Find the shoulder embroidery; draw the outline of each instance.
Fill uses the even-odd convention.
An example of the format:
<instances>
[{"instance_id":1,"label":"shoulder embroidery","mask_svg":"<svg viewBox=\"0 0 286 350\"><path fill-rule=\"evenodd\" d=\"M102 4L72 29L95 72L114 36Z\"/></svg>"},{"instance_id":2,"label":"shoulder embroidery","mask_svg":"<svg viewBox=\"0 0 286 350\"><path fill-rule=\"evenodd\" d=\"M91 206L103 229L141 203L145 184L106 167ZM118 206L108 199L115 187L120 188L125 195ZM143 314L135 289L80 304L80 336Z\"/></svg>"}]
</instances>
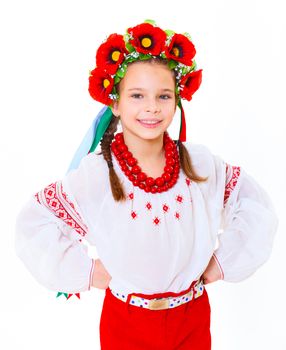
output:
<instances>
[{"instance_id":1,"label":"shoulder embroidery","mask_svg":"<svg viewBox=\"0 0 286 350\"><path fill-rule=\"evenodd\" d=\"M241 170L239 166L233 166L227 163L226 164L226 181L225 185L224 202L224 206L225 206L230 196L236 185L238 178L240 174L240 170Z\"/></svg>"},{"instance_id":2,"label":"shoulder embroidery","mask_svg":"<svg viewBox=\"0 0 286 350\"><path fill-rule=\"evenodd\" d=\"M75 229L81 236L85 236L88 230L81 217L77 211L76 212L75 206L69 199L67 195L63 190L62 181L58 181L51 184L46 187L34 195L38 202L46 207L56 216L64 221L68 225Z\"/></svg>"}]
</instances>

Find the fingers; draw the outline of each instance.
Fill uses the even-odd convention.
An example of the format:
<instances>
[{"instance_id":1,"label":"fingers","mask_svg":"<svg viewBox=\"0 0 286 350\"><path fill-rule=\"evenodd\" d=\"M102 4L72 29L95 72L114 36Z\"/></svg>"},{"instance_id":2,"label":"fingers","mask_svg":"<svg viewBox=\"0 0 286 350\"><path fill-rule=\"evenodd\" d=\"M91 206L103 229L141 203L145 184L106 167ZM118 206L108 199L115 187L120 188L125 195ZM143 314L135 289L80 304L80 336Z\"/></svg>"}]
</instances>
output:
<instances>
[{"instance_id":1,"label":"fingers","mask_svg":"<svg viewBox=\"0 0 286 350\"><path fill-rule=\"evenodd\" d=\"M203 274L202 276L201 274L200 281L204 284L206 284L206 279Z\"/></svg>"}]
</instances>

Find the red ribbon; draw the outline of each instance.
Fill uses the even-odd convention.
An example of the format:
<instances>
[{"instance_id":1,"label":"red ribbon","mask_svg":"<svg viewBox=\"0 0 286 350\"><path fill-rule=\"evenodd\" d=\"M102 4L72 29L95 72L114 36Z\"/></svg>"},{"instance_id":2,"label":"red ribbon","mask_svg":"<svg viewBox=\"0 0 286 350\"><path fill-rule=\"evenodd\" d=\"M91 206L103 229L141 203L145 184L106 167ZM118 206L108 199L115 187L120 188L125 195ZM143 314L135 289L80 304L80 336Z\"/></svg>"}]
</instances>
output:
<instances>
[{"instance_id":1,"label":"red ribbon","mask_svg":"<svg viewBox=\"0 0 286 350\"><path fill-rule=\"evenodd\" d=\"M74 293L75 296L76 295L80 300L80 293ZM69 294L67 298L68 300L73 294Z\"/></svg>"},{"instance_id":2,"label":"red ribbon","mask_svg":"<svg viewBox=\"0 0 286 350\"><path fill-rule=\"evenodd\" d=\"M184 110L182 104L180 100L178 103L178 105L181 111L181 119L180 130L179 139L181 142L185 142L186 140L186 123Z\"/></svg>"}]
</instances>

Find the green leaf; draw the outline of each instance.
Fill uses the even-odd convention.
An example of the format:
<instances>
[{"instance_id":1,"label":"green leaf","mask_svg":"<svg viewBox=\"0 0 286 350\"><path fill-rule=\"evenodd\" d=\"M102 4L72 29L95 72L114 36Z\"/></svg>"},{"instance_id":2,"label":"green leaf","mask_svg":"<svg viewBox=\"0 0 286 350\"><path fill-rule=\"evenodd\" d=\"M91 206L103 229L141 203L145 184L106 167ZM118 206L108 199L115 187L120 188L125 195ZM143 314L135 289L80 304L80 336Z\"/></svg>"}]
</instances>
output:
<instances>
[{"instance_id":1,"label":"green leaf","mask_svg":"<svg viewBox=\"0 0 286 350\"><path fill-rule=\"evenodd\" d=\"M117 84L121 79L119 76L115 75L114 82L114 84ZM113 91L113 93L114 93L114 92Z\"/></svg>"},{"instance_id":2,"label":"green leaf","mask_svg":"<svg viewBox=\"0 0 286 350\"><path fill-rule=\"evenodd\" d=\"M196 70L197 66L197 64L195 60L193 60L193 63L191 68L193 69L191 70Z\"/></svg>"},{"instance_id":3,"label":"green leaf","mask_svg":"<svg viewBox=\"0 0 286 350\"><path fill-rule=\"evenodd\" d=\"M184 32L183 35L190 39L191 42L192 40L191 35L187 32Z\"/></svg>"},{"instance_id":4,"label":"green leaf","mask_svg":"<svg viewBox=\"0 0 286 350\"><path fill-rule=\"evenodd\" d=\"M151 56L147 54L140 53L139 55L139 59L142 60L146 60L151 58Z\"/></svg>"},{"instance_id":5,"label":"green leaf","mask_svg":"<svg viewBox=\"0 0 286 350\"><path fill-rule=\"evenodd\" d=\"M156 22L155 21L150 19L146 19L145 21L144 19L144 23L148 23L154 25L152 26L156 26Z\"/></svg>"},{"instance_id":6,"label":"green leaf","mask_svg":"<svg viewBox=\"0 0 286 350\"><path fill-rule=\"evenodd\" d=\"M128 42L126 42L126 45L125 45L128 51L131 52L135 51L135 48Z\"/></svg>"},{"instance_id":7,"label":"green leaf","mask_svg":"<svg viewBox=\"0 0 286 350\"><path fill-rule=\"evenodd\" d=\"M182 74L184 75L188 73L189 71L189 67L183 66L182 67Z\"/></svg>"},{"instance_id":8,"label":"green leaf","mask_svg":"<svg viewBox=\"0 0 286 350\"><path fill-rule=\"evenodd\" d=\"M133 58L132 56L128 58L123 62L128 63L138 60L138 58L134 57Z\"/></svg>"},{"instance_id":9,"label":"green leaf","mask_svg":"<svg viewBox=\"0 0 286 350\"><path fill-rule=\"evenodd\" d=\"M127 63L124 61L121 65L121 67L125 72L127 68Z\"/></svg>"},{"instance_id":10,"label":"green leaf","mask_svg":"<svg viewBox=\"0 0 286 350\"><path fill-rule=\"evenodd\" d=\"M171 70L172 69L175 68L178 64L176 61L171 59L170 61L169 59L168 66Z\"/></svg>"},{"instance_id":11,"label":"green leaf","mask_svg":"<svg viewBox=\"0 0 286 350\"><path fill-rule=\"evenodd\" d=\"M176 85L175 90L176 95L179 95L179 89L178 85Z\"/></svg>"},{"instance_id":12,"label":"green leaf","mask_svg":"<svg viewBox=\"0 0 286 350\"><path fill-rule=\"evenodd\" d=\"M118 78L123 78L125 74L125 72L124 68L120 67L122 68L119 68L116 74L116 76L120 77Z\"/></svg>"},{"instance_id":13,"label":"green leaf","mask_svg":"<svg viewBox=\"0 0 286 350\"><path fill-rule=\"evenodd\" d=\"M131 34L127 33L123 35L123 38L126 44L130 39L130 35Z\"/></svg>"},{"instance_id":14,"label":"green leaf","mask_svg":"<svg viewBox=\"0 0 286 350\"><path fill-rule=\"evenodd\" d=\"M169 29L165 30L165 32L167 35L168 36L172 36L175 32L172 30Z\"/></svg>"}]
</instances>

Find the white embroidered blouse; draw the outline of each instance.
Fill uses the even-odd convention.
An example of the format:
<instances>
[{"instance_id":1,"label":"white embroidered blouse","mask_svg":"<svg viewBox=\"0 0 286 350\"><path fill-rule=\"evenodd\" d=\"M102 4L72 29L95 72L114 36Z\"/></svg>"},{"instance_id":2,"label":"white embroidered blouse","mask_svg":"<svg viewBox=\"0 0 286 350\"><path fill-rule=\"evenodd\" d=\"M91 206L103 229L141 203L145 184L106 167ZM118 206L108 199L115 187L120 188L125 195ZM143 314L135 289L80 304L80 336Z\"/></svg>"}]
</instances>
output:
<instances>
[{"instance_id":1,"label":"white embroidered blouse","mask_svg":"<svg viewBox=\"0 0 286 350\"><path fill-rule=\"evenodd\" d=\"M90 290L95 260L89 256L85 240L91 245L95 245L99 257L112 278L108 287L126 294L131 292L149 294L171 291L179 292L188 288L192 282L201 276L213 255L220 269L222 279L229 282L236 282L246 279L268 260L271 253L273 241L278 225L278 220L271 199L262 187L248 174L241 167L228 164L203 145L183 142L190 154L193 165L200 176L208 176L208 181L200 183L193 182L180 170L178 181L172 188L165 192L153 194L134 186L122 171L116 159L112 153L114 167L122 182L127 195L127 202L116 202L113 198L109 181L107 164L102 155L91 153L85 156L77 169L69 172L63 179L49 185L31 197L17 216L15 238L16 253L39 283L51 290L69 293L77 293Z\"/></svg>"}]
</instances>

